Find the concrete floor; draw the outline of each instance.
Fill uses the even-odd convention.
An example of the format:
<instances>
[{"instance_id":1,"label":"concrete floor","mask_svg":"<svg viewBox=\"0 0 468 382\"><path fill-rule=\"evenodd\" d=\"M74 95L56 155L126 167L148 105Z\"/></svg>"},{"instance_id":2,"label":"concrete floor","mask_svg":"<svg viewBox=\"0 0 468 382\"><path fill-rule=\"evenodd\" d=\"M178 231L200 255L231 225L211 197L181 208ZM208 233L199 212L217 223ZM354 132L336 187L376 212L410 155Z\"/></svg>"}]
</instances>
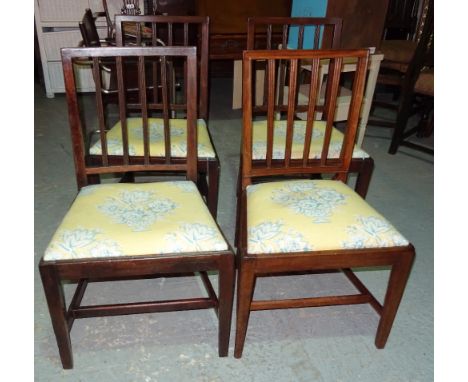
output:
<instances>
[{"instance_id":1,"label":"concrete floor","mask_svg":"<svg viewBox=\"0 0 468 382\"><path fill-rule=\"evenodd\" d=\"M214 312L209 310L77 320L71 333L74 355L74 370L62 369L37 268L35 272L35 377L37 381L332 381L433 381L433 297L434 293L433 244L433 157L402 147L394 157L387 153L391 131L369 125L363 146L375 160L376 165L367 200L399 229L415 246L417 253L415 264L386 348L378 351L373 344L378 318L370 306L326 307L252 313L243 358L239 360L233 358L234 324L231 333L230 357L217 358L217 327ZM76 188L65 100L63 94L47 100L42 89L36 86L35 94L35 266L38 262L51 237L76 194ZM235 192L240 140L241 113L230 109L232 85L228 80L216 79L212 81L211 98L210 129L221 160L221 180L218 221L232 245L234 236ZM160 279L93 284L89 287L83 303L124 302L132 298L149 299L196 296L205 293L200 280L194 277L179 279ZM344 277L337 274L260 279L255 296L263 298L349 293L354 290ZM388 273L388 269L370 270L358 270L359 276L381 301L384 294ZM69 299L73 292L73 285L65 285L65 293Z\"/></svg>"}]
</instances>

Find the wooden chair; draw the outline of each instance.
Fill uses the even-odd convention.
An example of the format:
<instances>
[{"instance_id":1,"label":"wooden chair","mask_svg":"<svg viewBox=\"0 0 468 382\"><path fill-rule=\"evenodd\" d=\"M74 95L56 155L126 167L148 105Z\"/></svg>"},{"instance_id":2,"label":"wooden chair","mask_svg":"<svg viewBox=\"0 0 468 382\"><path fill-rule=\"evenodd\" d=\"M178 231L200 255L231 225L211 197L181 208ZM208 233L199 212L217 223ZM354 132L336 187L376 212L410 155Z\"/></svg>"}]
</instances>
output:
<instances>
[{"instance_id":1,"label":"wooden chair","mask_svg":"<svg viewBox=\"0 0 468 382\"><path fill-rule=\"evenodd\" d=\"M197 46L198 64L197 76L198 80L198 155L199 187L205 196L211 212L215 218L217 211L220 168L220 162L208 128L209 105L208 94L208 55L209 17L187 16L133 16L115 15L115 28L116 44L120 47L128 44L145 45L187 46L191 45ZM168 71L169 78L175 80L169 89L169 99L173 100L177 95L175 90L180 84L180 79L184 74L184 66L169 62ZM130 142L137 152L141 152L143 148L140 142ZM158 103L159 92L155 91L152 95L154 102ZM124 30L130 27L134 33L130 37ZM173 113L181 112L176 108L172 108ZM153 141L149 144L156 145L160 143ZM91 153L96 152L95 148L91 148Z\"/></svg>"},{"instance_id":2,"label":"wooden chair","mask_svg":"<svg viewBox=\"0 0 468 382\"><path fill-rule=\"evenodd\" d=\"M80 191L52 239L39 265L40 272L63 367L68 369L73 367L70 331L76 318L214 308L219 317L219 356L227 356L232 308L234 279L233 254L197 189L197 162L196 155L197 127L196 122L197 64L195 47L156 48L152 47L110 47L106 48L62 48L62 57L77 183ZM120 144L123 155L115 156L110 153L114 143L105 132L105 123L100 87L101 81L97 82L95 123L101 126L99 139L103 148L99 163L86 157L85 127L90 124L88 111L86 123L81 112L83 103L78 98L73 66L73 60L88 56L97 63L93 68L95 77L99 79L98 60L114 58L117 70L119 101L119 118L123 139ZM185 274L199 271L210 297L104 305L80 306L87 284L93 281L156 277L162 274ZM187 75L185 79L183 97L178 105L187 112L185 141L179 143L186 146L187 156L180 158L170 144L167 63L168 58L186 60ZM125 183L111 183L91 185L93 177L101 174L131 172L134 171L156 171L186 175L186 180L131 184ZM137 104L128 102L125 91L124 68L128 65L134 65L136 60L140 75L140 100ZM144 120L141 134L144 144L144 153L140 156L130 156L129 138L133 133L130 126L136 112ZM145 72L156 70L163 95L161 103L153 104L147 96ZM153 158L149 141L151 134L164 134L164 158ZM63 279L79 283L67 310L62 286ZM160 108L164 113L163 124L155 130L148 115L150 108ZM217 297L207 275L208 270L219 271L219 292Z\"/></svg>"},{"instance_id":3,"label":"wooden chair","mask_svg":"<svg viewBox=\"0 0 468 382\"><path fill-rule=\"evenodd\" d=\"M421 51L427 51L428 44L433 40L433 17L434 5L433 0L422 0L420 14L416 28L413 33L408 33L408 39L396 40L383 40L380 49L384 56L381 66L381 70L377 79L377 89L374 95L371 112L375 115L367 124L379 126L394 128L392 140L394 142L398 134L396 121L392 119L385 119L376 117L374 112L376 107L379 107L394 111L398 114L400 114L403 103L409 97L404 93L408 91L408 83L414 82L415 79L411 78L411 73L414 73L414 67L418 64ZM382 94L387 92L391 89L392 95L391 99L383 99ZM394 145L396 144L392 143L389 149L389 153L395 154ZM418 5L417 1L414 5Z\"/></svg>"},{"instance_id":4,"label":"wooden chair","mask_svg":"<svg viewBox=\"0 0 468 382\"><path fill-rule=\"evenodd\" d=\"M341 36L342 20L338 18L300 18L278 17L256 17L248 19L248 35L247 48L251 50L260 48L271 50L280 48L285 49L289 46L295 46L301 50L306 42L306 47L314 49L339 48ZM356 148L353 153L353 157L351 163L350 172L357 174L355 185L355 189L364 199L367 194L374 166L374 162L370 155L360 148ZM279 101L278 113L285 113L288 109L287 101L288 93L288 70L287 61L282 63L277 73L277 89L276 93ZM296 88L294 96L296 102L302 104L297 106L297 111L299 115L303 114L307 109L309 89L309 85L301 78L301 83ZM263 95L262 102L254 107L254 113L258 116L265 116L268 109L267 100L267 81L264 81ZM240 196L241 192L240 182L242 169L242 160L239 169L237 195ZM264 62L256 62L256 73L259 68L264 68L267 76L269 71ZM254 154L254 159L261 160L265 158L264 150L260 153ZM324 107L317 105L316 112L322 113ZM266 142L260 142L257 136L257 144L266 147ZM323 114L316 114L315 118L323 118ZM297 28L295 36L291 28ZM237 210L237 221L241 212ZM239 237L236 230L236 244ZM256 93L253 98L258 100ZM302 92L298 90L302 87ZM267 138L265 134L263 140Z\"/></svg>"},{"instance_id":5,"label":"wooden chair","mask_svg":"<svg viewBox=\"0 0 468 382\"><path fill-rule=\"evenodd\" d=\"M242 195L240 199L240 246L238 250L237 319L234 357L242 357L250 311L290 308L369 303L381 317L375 342L378 348L384 348L401 299L414 257L414 248L387 220L370 206L355 192L345 184L349 173L363 93L369 51L363 50L327 50L317 51L303 50L245 51L243 59L243 78ZM352 295L278 300L253 301L255 278L285 273L336 270L343 271L360 293ZM280 148L274 140L275 128L274 114L281 106L275 96L278 66L280 61L287 61L290 68L289 81L289 100L293 100L297 84L297 74L303 59L311 60L312 72L306 121L297 121L295 115L299 107L296 102L288 102L287 117L283 126L281 157L275 154ZM264 161L254 161L255 138L258 133L254 119L253 92L253 67L256 60L266 60L270 72L267 83L267 137L266 157ZM343 61L351 59L357 60L357 70L353 79L351 104L344 134L340 136L341 147L334 147L333 117ZM349 268L391 266L391 272L383 307ZM313 121L319 84L319 66L322 59L330 59L330 76L326 86L325 121ZM315 180L301 178L297 180L277 181L254 184L255 179L286 175L300 177L305 174L329 174L333 179ZM303 137L301 149L294 143L294 136L299 134ZM310 151L316 153L311 158Z\"/></svg>"},{"instance_id":6,"label":"wooden chair","mask_svg":"<svg viewBox=\"0 0 468 382\"><path fill-rule=\"evenodd\" d=\"M434 155L434 149L407 139L415 134L421 137L425 135L428 136L433 133L434 90L434 46L433 23L433 15L431 12L426 21L426 29L431 31L431 33L424 32L403 81L400 101L395 124L395 128L389 150L389 154L395 154L400 146L405 146ZM416 112L422 115L420 123L413 127L408 128L408 121L411 115Z\"/></svg>"}]
</instances>

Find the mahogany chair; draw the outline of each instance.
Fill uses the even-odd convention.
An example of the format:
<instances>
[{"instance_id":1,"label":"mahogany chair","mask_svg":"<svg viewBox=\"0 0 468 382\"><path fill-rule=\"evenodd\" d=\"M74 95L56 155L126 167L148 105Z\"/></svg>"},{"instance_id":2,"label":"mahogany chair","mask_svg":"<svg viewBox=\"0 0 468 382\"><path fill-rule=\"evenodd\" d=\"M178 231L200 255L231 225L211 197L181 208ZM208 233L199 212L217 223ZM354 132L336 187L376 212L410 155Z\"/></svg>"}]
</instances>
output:
<instances>
[{"instance_id":1,"label":"mahogany chair","mask_svg":"<svg viewBox=\"0 0 468 382\"><path fill-rule=\"evenodd\" d=\"M414 7L421 7L419 17L416 28L410 34L408 31L408 39L389 39L383 40L380 49L384 56L377 81L377 87L372 105L372 112L378 107L394 111L399 115L401 121L402 110L407 99L411 98L412 87L417 79L417 71L422 68L414 69L421 64L421 56L426 54L432 43L434 30L433 25L433 19L434 5L433 0L422 0L414 2ZM373 113L373 118L368 121L368 124L378 126L394 128L391 144L389 150L389 154L395 154L396 141L401 138L399 131L398 122L394 119L379 118ZM391 89L392 95L391 99L385 99L382 97L383 93L387 93Z\"/></svg>"},{"instance_id":2,"label":"mahogany chair","mask_svg":"<svg viewBox=\"0 0 468 382\"><path fill-rule=\"evenodd\" d=\"M279 17L254 17L248 19L248 29L247 46L248 50L259 49L273 50L278 48L285 49L292 46L301 49L305 46L309 49L335 49L340 47L341 39L342 20L338 18L301 18ZM351 162L350 172L356 174L355 190L364 198L367 194L374 167L374 162L370 155L360 148L355 148ZM287 102L288 92L288 61L279 63L280 67L277 73L277 88L276 92L279 103L276 116L287 111L289 106ZM307 109L309 89L309 84L304 79L303 72L298 70L301 74L300 84L296 87L294 97L298 104L296 112L301 116ZM263 102L254 106L254 113L258 116L265 117L268 109L267 100L267 81L264 81ZM266 134L256 137L256 145L266 148ZM265 160L265 149L254 153L254 160ZM268 77L268 67L265 66L265 62L255 62L256 69L264 67L266 72L265 78ZM237 196L241 193L240 179L242 170L242 164L239 169ZM313 118L322 118L323 106L317 105L316 112L321 112ZM238 239L238 234L236 230L236 244ZM238 221L240 212L238 209L237 216ZM254 93L254 100L258 98ZM304 88L302 92L298 90Z\"/></svg>"},{"instance_id":3,"label":"mahogany chair","mask_svg":"<svg viewBox=\"0 0 468 382\"><path fill-rule=\"evenodd\" d=\"M228 351L234 282L234 255L197 189L197 161L196 156L197 126L196 122L197 64L195 47L110 47L106 48L62 48L62 58L76 175L79 192L71 207L54 235L39 264L39 268L63 367L68 369L73 367L70 332L75 319L91 317L214 308L219 318L219 356L228 356ZM97 63L103 59L114 59L117 70L120 126L123 139L119 142L123 155L111 155L111 148L116 144L105 132L106 121L102 105L101 81L97 81L95 122L101 127L99 139L103 148L100 160L89 161L86 155L86 127L90 124L88 111L86 120L82 119L85 102L79 101L73 67L74 60L89 56L97 64L93 67L95 78L101 78ZM162 274L185 275L199 271L209 297L103 305L82 306L81 302L88 283L94 281L157 277ZM187 154L182 159L170 144L167 69L168 58L184 60L187 68L183 96L178 105L186 111L186 133L179 146L186 146ZM93 177L100 174L130 172L134 171L154 171L179 174L187 179L144 183L120 183L90 184ZM128 102L125 90L124 70L127 64L134 65L136 60L140 75L139 103ZM136 133L131 129L133 118L143 118L141 135L144 142L144 153L140 156L130 156L129 137ZM146 72L153 70L157 72L163 95L162 101L156 104L147 97ZM161 134L165 137L163 158L151 156L150 136L154 134ZM62 286L64 280L78 283L77 289L67 309ZM164 117L161 125L155 125L148 115L150 108L161 108ZM215 293L206 272L212 270L219 272L219 294Z\"/></svg>"},{"instance_id":4,"label":"mahogany chair","mask_svg":"<svg viewBox=\"0 0 468 382\"><path fill-rule=\"evenodd\" d=\"M368 50L293 50L245 51L243 58L243 79L242 194L239 200L241 213L240 226L240 245L238 249L238 266L236 339L234 355L237 359L242 356L250 312L262 310L369 303L380 316L375 343L379 349L385 346L409 275L414 256L414 248L390 223L345 183L349 175L368 62ZM256 278L295 272L311 272L341 269L360 293L351 295L275 300L253 300ZM286 118L282 123L281 139L276 140L275 112L282 107L275 96L277 76L280 61L287 61L290 68L289 79L289 100L293 99L298 84L297 73L304 59L311 60L312 71L306 121L297 121L296 114L299 107L296 102L288 102ZM253 68L256 60L266 60L270 72L267 83L266 157L264 161L255 161L255 138L259 133L254 117L253 94ZM352 97L345 132L337 138L333 129L334 112L343 62L347 60L357 60L357 69L352 80ZM349 268L391 266L391 271L384 303L380 304ZM330 59L330 76L327 85L324 121L314 121L319 81L319 66L322 59ZM296 180L268 181L279 175L296 176ZM307 179L302 175L328 174L330 179ZM303 138L301 148L293 138L299 135ZM264 183L254 184L255 178L264 178ZM335 146L339 137L341 146Z\"/></svg>"},{"instance_id":5,"label":"mahogany chair","mask_svg":"<svg viewBox=\"0 0 468 382\"><path fill-rule=\"evenodd\" d=\"M188 46L197 46L197 52L198 68L197 72L198 84L198 155L199 187L205 196L211 212L215 218L217 211L220 168L220 162L208 128L209 105L208 82L208 58L209 18L194 16L135 16L115 15L115 30L116 44L121 47L130 44L143 45ZM168 77L175 81L169 88L169 98L172 102L177 96L176 90L180 85L185 70L184 66L176 63L168 62ZM143 152L142 142L129 142L136 152ZM154 91L151 95L156 103L160 102L160 92ZM154 135L151 139L150 145L159 144L156 140L162 137ZM101 153L95 147L91 147L91 153ZM131 36L125 32L130 27L133 32ZM174 114L182 111L172 107ZM112 129L109 134L113 134Z\"/></svg>"}]
</instances>

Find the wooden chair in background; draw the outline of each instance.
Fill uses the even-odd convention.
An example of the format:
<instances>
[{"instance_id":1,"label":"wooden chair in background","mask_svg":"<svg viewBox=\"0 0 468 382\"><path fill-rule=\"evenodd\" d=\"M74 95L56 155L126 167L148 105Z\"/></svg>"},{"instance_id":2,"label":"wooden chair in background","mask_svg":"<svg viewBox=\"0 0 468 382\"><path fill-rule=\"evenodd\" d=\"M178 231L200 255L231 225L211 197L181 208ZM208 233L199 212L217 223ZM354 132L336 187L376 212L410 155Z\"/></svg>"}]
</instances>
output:
<instances>
[{"instance_id":1,"label":"wooden chair in background","mask_svg":"<svg viewBox=\"0 0 468 382\"><path fill-rule=\"evenodd\" d=\"M320 49L339 48L342 28L342 20L337 18L299 18L277 17L256 17L248 19L248 38L247 47L251 50L261 48L268 50L286 49L291 46L303 49L305 42L307 48ZM357 174L355 185L355 189L364 199L367 195L374 166L374 162L370 155L360 148L356 147L351 161L350 172ZM267 96L268 98L267 86L268 68L265 62L255 60L253 69L255 85L253 89L255 104L253 110L257 117L266 117L268 109ZM275 109L275 118L288 111L288 91L289 67L290 61L279 62L280 66L276 73L277 77L275 95L277 99ZM308 69L307 76L301 75L294 93L294 101L298 104L295 110L299 118L303 118L303 114L307 111L309 101L310 87L306 80L311 77ZM261 161L266 158L266 146L267 133L257 134L254 145L265 149L255 151L252 159ZM321 92L320 97L322 102L316 106L314 119L322 119L323 106L325 99L325 93ZM237 195L239 199L241 193L242 158L239 170ZM266 130L265 122L255 122L256 128ZM262 89L258 87L258 75L261 75ZM318 86L325 92L326 85L322 83ZM301 137L297 136L298 141L292 143L301 145ZM303 61L303 67L310 67L309 63ZM280 127L275 135L284 133ZM297 73L305 74L303 70L299 67ZM297 29L295 35L291 36L293 28ZM344 111L348 115L349 104ZM236 244L238 237L238 231L236 231ZM240 212L238 209L237 216L238 221ZM323 79L323 72L318 76ZM350 98L348 94L347 99L348 104ZM280 126L283 122L276 122ZM259 91L262 95L258 96ZM334 133L338 136L338 132Z\"/></svg>"},{"instance_id":2,"label":"wooden chair in background","mask_svg":"<svg viewBox=\"0 0 468 382\"><path fill-rule=\"evenodd\" d=\"M129 44L142 45L189 46L197 46L198 111L198 155L199 187L205 196L211 212L215 218L217 213L220 167L220 162L208 128L209 106L208 56L209 18L197 16L132 16L116 15L115 20L115 30L116 42L117 46L124 46ZM172 104L177 95L176 90L179 86L186 70L184 65L177 65L168 60L168 77L174 81L169 90L169 98ZM131 142L137 152L142 152L141 142ZM160 97L158 91L153 91L154 102L160 102ZM162 137L151 137L151 144L157 145L161 143L156 140ZM182 111L171 107L173 118ZM129 27L135 32L130 37L124 30ZM180 122L176 119L170 119L176 123ZM173 132L178 134L178 129Z\"/></svg>"},{"instance_id":3,"label":"wooden chair in background","mask_svg":"<svg viewBox=\"0 0 468 382\"><path fill-rule=\"evenodd\" d=\"M197 63L195 47L109 47L105 48L62 48L62 58L76 175L79 193L53 237L40 262L39 268L63 367L68 369L73 367L70 333L74 320L78 318L197 309L215 308L219 319L219 356L228 356L228 351L234 284L234 256L220 230L205 204L196 186L198 173L196 153L197 131ZM210 297L102 305L80 306L88 283L94 281L157 277L162 274L185 274L199 271ZM83 119L82 107L87 103L79 102L73 67L74 59L89 58L95 62L93 69L96 80L101 78L98 61L114 59L116 65L120 129L123 138L119 143L122 155L114 155L110 152L116 144L106 132L100 80L96 82L96 106L95 121L100 127L99 139L103 152L91 162L86 155L86 125L91 122ZM178 105L186 112L185 136L180 143L186 147L187 153L182 159L170 144L169 124L168 81L166 61L170 58L184 60L187 67L183 96ZM111 183L90 185L90 180L96 175L134 171L177 172L187 180L144 183ZM124 75L126 65L137 62L139 72L139 101L135 104L126 98ZM147 72L157 71L158 84L162 89L162 101L157 103L147 97ZM150 142L152 134L162 134L165 156L154 158ZM62 284L65 279L79 284L67 309ZM130 138L134 134L139 134L143 140L144 153L138 156L131 155ZM163 125L154 130L148 114L153 107L163 111ZM208 270L219 271L219 289L217 297L207 275ZM129 113L138 114L143 121L142 131L132 131Z\"/></svg>"},{"instance_id":4,"label":"wooden chair in background","mask_svg":"<svg viewBox=\"0 0 468 382\"><path fill-rule=\"evenodd\" d=\"M240 238L237 261L238 269L236 341L234 355L238 358L242 356L250 312L261 310L369 303L380 316L375 343L379 349L385 346L409 275L414 256L414 248L387 220L370 206L355 192L345 184L350 170L368 62L368 50L325 50L321 51L291 50L245 51L243 61L243 108L242 167L239 228ZM294 272L324 271L341 269L360 293L340 296L257 301L253 300L256 278ZM255 116L253 67L256 60L267 62L267 107L265 161L255 160L257 128ZM343 62L349 59L357 60L357 69L352 80L352 95L345 131L339 136L340 146L336 146L336 132L333 128L333 116L336 103ZM391 266L391 271L384 303L380 304L350 269L356 267ZM277 72L285 60L289 64L288 97L286 120L282 121L281 147L276 143L274 113L281 107L275 96L277 88ZM297 76L302 60L310 60L312 66L309 99L306 109L307 117L305 121L297 121L296 114L304 105L297 106L294 97L298 84ZM319 66L322 59L330 59L330 68L325 97L324 121L314 121L319 85ZM274 180L279 175L297 176L299 180L267 181L272 176ZM333 178L323 180L302 178L314 174L327 174ZM301 135L302 146L293 142L296 135ZM263 178L265 183L253 184L257 178Z\"/></svg>"},{"instance_id":5,"label":"wooden chair in background","mask_svg":"<svg viewBox=\"0 0 468 382\"><path fill-rule=\"evenodd\" d=\"M419 17L415 28L410 27L414 22L404 28L406 39L383 39L380 49L384 55L377 81L378 89L375 93L372 105L372 112L378 107L396 111L397 115L395 119L379 118L373 112L373 118L369 120L368 124L385 127L393 128L392 141L389 150L390 155L395 153L396 142L400 137L397 119L402 120L405 101L412 97L408 92L412 92L412 87L416 83L418 72L426 66L431 66L431 60L427 53L431 48L434 33L433 22L434 5L433 0L422 0L421 2L415 1L406 2L414 7L420 7ZM392 99L384 99L383 94L391 90ZM425 57L426 63L421 61L421 56Z\"/></svg>"}]
</instances>

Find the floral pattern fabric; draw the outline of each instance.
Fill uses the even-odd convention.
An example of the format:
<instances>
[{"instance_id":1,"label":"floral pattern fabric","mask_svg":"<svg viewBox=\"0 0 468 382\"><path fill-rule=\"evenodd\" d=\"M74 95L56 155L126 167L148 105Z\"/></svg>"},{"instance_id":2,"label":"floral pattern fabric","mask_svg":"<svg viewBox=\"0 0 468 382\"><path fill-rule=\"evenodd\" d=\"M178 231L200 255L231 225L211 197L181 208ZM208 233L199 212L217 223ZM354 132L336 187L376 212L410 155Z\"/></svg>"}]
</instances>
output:
<instances>
[{"instance_id":1,"label":"floral pattern fabric","mask_svg":"<svg viewBox=\"0 0 468 382\"><path fill-rule=\"evenodd\" d=\"M183 119L170 119L169 122L171 146L171 155L174 157L186 157L187 153L187 121ZM143 122L141 118L128 118L127 120L129 155L134 156L144 156ZM164 135L164 126L163 119L157 118L148 118L148 123L150 147L150 155L156 157L161 156L165 156ZM197 120L198 140L198 157L205 158L215 158L215 152L211 143L206 124L203 119ZM108 150L108 155L123 155L122 130L121 123L119 120L106 134ZM102 149L100 139L90 147L90 154L95 155L102 155Z\"/></svg>"},{"instance_id":2,"label":"floral pattern fabric","mask_svg":"<svg viewBox=\"0 0 468 382\"><path fill-rule=\"evenodd\" d=\"M252 158L258 160L266 158L267 121L253 121L253 147ZM284 159L285 152L286 132L287 121L282 120L280 121L274 121L273 148L273 159ZM312 135L311 145L309 155L309 159L317 159L321 157L322 148L325 132L326 123L323 121L314 121ZM294 159L300 159L303 155L306 127L306 121L294 121L293 128L293 140L291 156ZM330 142L328 158L338 158L342 147L343 135L339 130L333 128ZM370 156L365 151L355 146L353 154L353 158L367 158Z\"/></svg>"},{"instance_id":3,"label":"floral pattern fabric","mask_svg":"<svg viewBox=\"0 0 468 382\"><path fill-rule=\"evenodd\" d=\"M228 250L228 246L201 197L194 183L189 181L166 182L141 184L127 184L123 183L94 185L83 187L52 239L44 255L44 260L56 260L165 254L186 252L190 253Z\"/></svg>"},{"instance_id":4,"label":"floral pattern fabric","mask_svg":"<svg viewBox=\"0 0 468 382\"><path fill-rule=\"evenodd\" d=\"M247 194L248 254L281 253L342 249L387 247L408 245L409 243L386 219L370 206L357 194L342 182L330 180L297 180L265 183L248 186Z\"/></svg>"}]
</instances>

